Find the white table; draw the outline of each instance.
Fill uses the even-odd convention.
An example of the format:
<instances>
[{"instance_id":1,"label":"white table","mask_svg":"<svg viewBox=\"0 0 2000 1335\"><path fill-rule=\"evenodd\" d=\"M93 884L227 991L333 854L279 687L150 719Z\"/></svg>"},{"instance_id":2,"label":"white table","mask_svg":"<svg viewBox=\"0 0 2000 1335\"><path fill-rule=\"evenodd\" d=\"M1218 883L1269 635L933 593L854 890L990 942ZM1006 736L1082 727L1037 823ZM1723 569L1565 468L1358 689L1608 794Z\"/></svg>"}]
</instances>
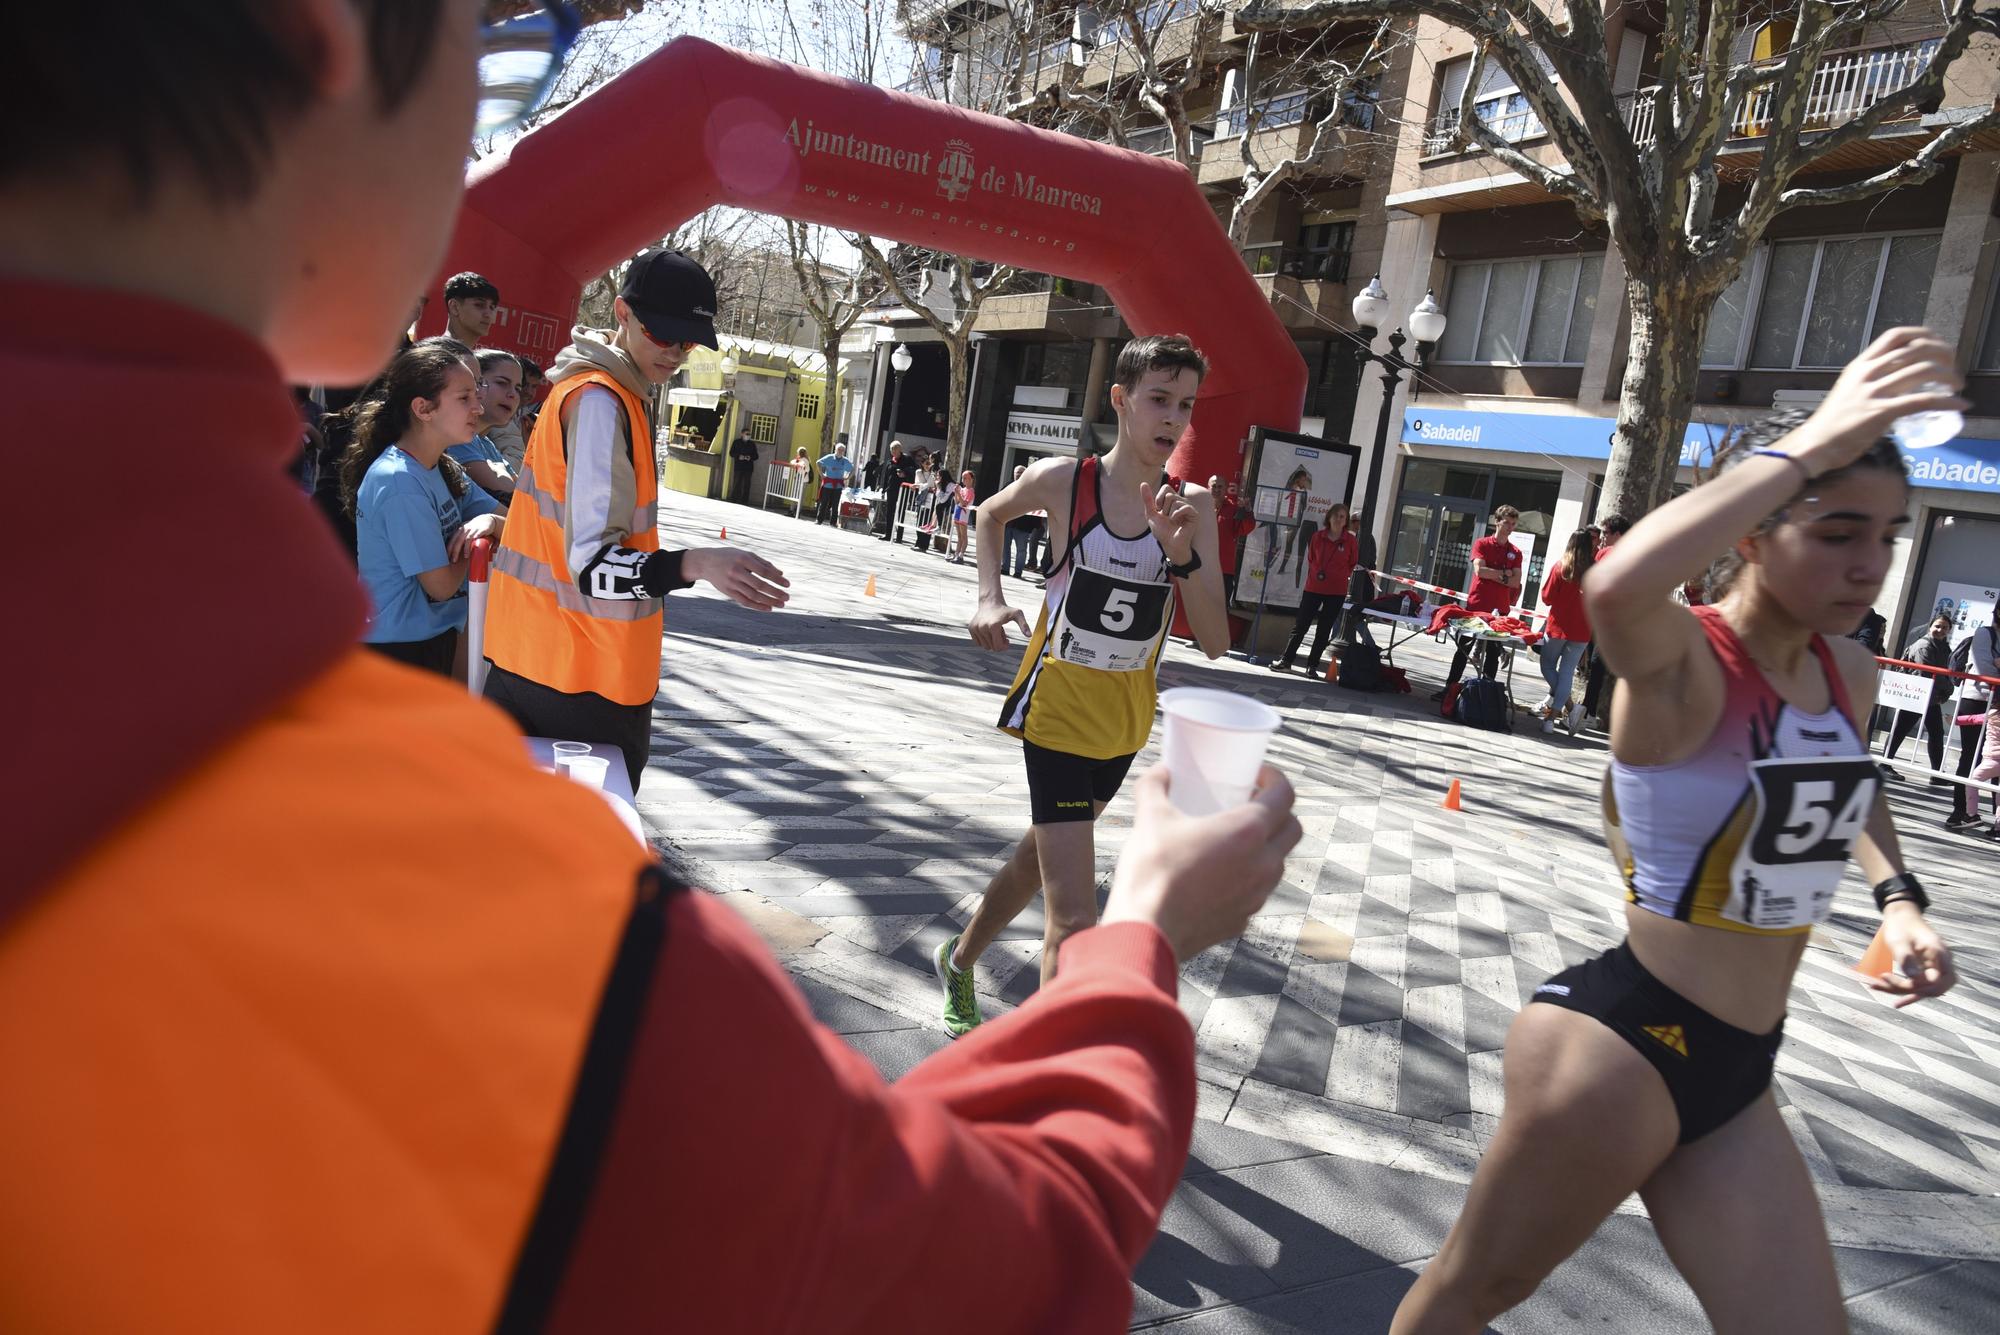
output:
<instances>
[{"instance_id":1,"label":"white table","mask_svg":"<svg viewBox=\"0 0 2000 1335\"><path fill-rule=\"evenodd\" d=\"M1393 664L1393 654L1397 645L1430 633L1430 617L1405 615L1372 609L1364 609L1363 618L1383 623L1389 627L1389 642L1381 649L1383 662Z\"/></svg>"},{"instance_id":2,"label":"white table","mask_svg":"<svg viewBox=\"0 0 2000 1335\"><path fill-rule=\"evenodd\" d=\"M603 789L597 789L617 813L626 826L641 843L647 843L643 827L635 808L635 797L628 773L626 759L618 746L605 743L588 743L591 755L604 759L609 763ZM558 739L530 736L523 738L533 762L544 769L555 770L554 745Z\"/></svg>"}]
</instances>

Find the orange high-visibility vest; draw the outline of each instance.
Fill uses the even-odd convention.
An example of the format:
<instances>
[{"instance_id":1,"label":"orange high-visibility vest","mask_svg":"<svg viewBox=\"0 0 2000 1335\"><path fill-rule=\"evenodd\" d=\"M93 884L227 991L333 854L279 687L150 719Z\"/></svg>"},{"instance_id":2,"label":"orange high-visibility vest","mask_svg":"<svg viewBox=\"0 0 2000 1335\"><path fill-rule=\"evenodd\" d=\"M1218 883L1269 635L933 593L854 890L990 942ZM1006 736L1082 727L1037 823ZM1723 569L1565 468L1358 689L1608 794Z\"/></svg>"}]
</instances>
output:
<instances>
[{"instance_id":1,"label":"orange high-visibility vest","mask_svg":"<svg viewBox=\"0 0 2000 1335\"><path fill-rule=\"evenodd\" d=\"M636 501L625 546L644 553L657 550L657 481L646 404L605 372L589 371L557 383L549 395L529 441L490 579L485 637L485 655L499 667L562 693L592 693L627 706L649 704L658 692L664 601L657 599L630 601L589 598L579 588L569 564L562 523L569 471L562 414L570 397L585 386L600 386L616 394L626 414L636 482Z\"/></svg>"},{"instance_id":2,"label":"orange high-visibility vest","mask_svg":"<svg viewBox=\"0 0 2000 1335\"><path fill-rule=\"evenodd\" d=\"M649 856L596 793L531 767L508 720L445 682L359 649L152 800L67 871L0 936L0 1237L0 1331L284 1332L288 1335L483 1335L494 1327L544 1186ZM504 828L467 839L451 818L454 794L510 812Z\"/></svg>"}]
</instances>

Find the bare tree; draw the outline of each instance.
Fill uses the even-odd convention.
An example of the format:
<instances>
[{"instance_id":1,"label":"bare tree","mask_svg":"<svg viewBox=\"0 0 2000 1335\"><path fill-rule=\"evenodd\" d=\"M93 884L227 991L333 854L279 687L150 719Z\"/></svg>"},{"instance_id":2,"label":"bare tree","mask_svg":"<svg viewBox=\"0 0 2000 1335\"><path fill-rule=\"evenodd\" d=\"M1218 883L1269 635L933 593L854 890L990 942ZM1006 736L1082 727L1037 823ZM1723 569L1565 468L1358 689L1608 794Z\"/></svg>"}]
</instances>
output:
<instances>
[{"instance_id":1,"label":"bare tree","mask_svg":"<svg viewBox=\"0 0 2000 1335\"><path fill-rule=\"evenodd\" d=\"M1195 0L1187 24L1176 26L1158 22L1157 4L1123 0L1105 8L1103 24L1090 38L1103 44L1074 67L1076 74L1059 77L1024 104L1013 107L1013 115L1129 148L1135 130L1156 125L1166 130L1167 147L1173 159L1193 171L1199 156L1190 106L1212 75L1213 57L1229 12L1229 0ZM1085 91L1083 72L1104 74L1102 91ZM1039 81L1039 61L1031 75ZM1052 49L1047 43L1037 53Z\"/></svg>"},{"instance_id":2,"label":"bare tree","mask_svg":"<svg viewBox=\"0 0 2000 1335\"><path fill-rule=\"evenodd\" d=\"M965 450L964 427L969 396L971 336L983 303L1014 278L1017 269L1006 265L988 265L965 257L904 247L886 256L871 237L852 236L847 239L857 247L869 269L879 277L895 300L916 314L944 341L949 355L949 391L947 421L948 474L955 477L962 469ZM951 317L944 317L927 302L933 287L942 281L951 304Z\"/></svg>"},{"instance_id":3,"label":"bare tree","mask_svg":"<svg viewBox=\"0 0 2000 1335\"><path fill-rule=\"evenodd\" d=\"M1974 35L1994 28L1969 0L1940 0L1939 38L1933 50L1867 106L1846 106L1834 117L1813 99L1814 73L1832 50L1904 9L1904 0L1667 0L1657 87L1628 99L1617 95L1600 0L1500 0L1316 0L1298 5L1252 0L1236 21L1252 31L1283 32L1355 18L1431 16L1471 36L1478 47L1457 116L1457 135L1573 207L1584 222L1602 222L1625 263L1630 342L1605 493L1623 514L1640 514L1667 499L1678 466L1712 307L1736 279L1772 220L1787 209L1860 200L1934 176L1953 152L2000 121L1993 110L1955 120L1909 158L1842 185L1796 185L1797 178L1887 124L1935 106ZM1510 77L1567 163L1553 167L1523 151L1478 116L1473 99L1489 61ZM1782 59L1740 65L1732 59L1745 26L1780 18L1793 23L1790 44ZM1724 178L1723 148L1754 125L1763 149L1741 185Z\"/></svg>"},{"instance_id":4,"label":"bare tree","mask_svg":"<svg viewBox=\"0 0 2000 1335\"><path fill-rule=\"evenodd\" d=\"M718 314L740 306L747 277L756 269L747 257L757 249L759 216L732 209L717 207L702 212L656 242L681 251L699 261L718 285ZM626 259L585 285L577 319L589 328L611 328L615 322L613 305L629 263Z\"/></svg>"},{"instance_id":5,"label":"bare tree","mask_svg":"<svg viewBox=\"0 0 2000 1335\"><path fill-rule=\"evenodd\" d=\"M835 431L840 375L840 347L848 332L883 292L885 285L876 270L861 264L843 272L823 260L824 230L786 219L785 230L791 265L798 279L806 312L818 330L820 345L827 369L827 390L821 416L821 456L831 452Z\"/></svg>"}]
</instances>

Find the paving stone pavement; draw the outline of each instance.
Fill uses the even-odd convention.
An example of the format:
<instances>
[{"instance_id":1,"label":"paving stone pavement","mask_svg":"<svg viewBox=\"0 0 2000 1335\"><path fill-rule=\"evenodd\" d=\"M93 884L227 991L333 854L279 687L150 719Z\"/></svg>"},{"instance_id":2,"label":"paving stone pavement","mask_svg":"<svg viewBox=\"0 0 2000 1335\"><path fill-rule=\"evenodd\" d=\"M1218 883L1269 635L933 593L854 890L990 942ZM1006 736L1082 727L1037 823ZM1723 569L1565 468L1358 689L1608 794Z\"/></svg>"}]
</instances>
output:
<instances>
[{"instance_id":1,"label":"paving stone pavement","mask_svg":"<svg viewBox=\"0 0 2000 1335\"><path fill-rule=\"evenodd\" d=\"M1511 1018L1542 978L1615 942L1623 930L1619 888L1599 836L1596 794L1606 756L1602 738L1478 733L1441 721L1422 695L1442 677L1443 654L1426 641L1397 655L1420 685L1415 696L1366 696L1172 645L1160 681L1237 689L1272 704L1285 718L1271 753L1296 784L1304 836L1279 888L1243 937L1187 963L1180 998L1197 1036L1201 1118L1185 1180L1135 1281L1135 1327L1172 1323L1192 1331L1378 1330L1449 1225L1501 1108L1501 1046ZM973 571L871 537L675 495L665 529L677 545L730 536L778 561L793 581L793 607L762 617L704 593L675 595L668 612L663 690L640 810L655 841L753 914L821 1016L893 1078L945 1043L929 952L960 927L1029 818L1018 744L991 727L1018 656L977 650L961 629L975 602ZM1874 1002L1847 971L1872 933L1873 906L1852 873L1832 922L1815 931L1795 988L1776 1080L1779 1103L1822 1195L1855 1331L1988 1330L2000 1291L2000 925L1993 844L1941 832L1942 794L1903 783L1892 794L1911 859L1937 895L1932 917L1955 949L1965 982L1952 995L1899 1013ZM1634 1200L1497 1331L1537 1332L1577 1324L1647 1332L1707 1329ZM1042 920L1031 908L979 963L978 988L989 1017L1022 1003L1036 987ZM1099 878L1107 878L1131 822L1124 798L1099 823ZM1009 579L1009 596L1033 618L1039 587ZM1524 662L1515 693L1539 699L1539 674ZM1463 780L1464 811L1440 809L1450 779Z\"/></svg>"}]
</instances>

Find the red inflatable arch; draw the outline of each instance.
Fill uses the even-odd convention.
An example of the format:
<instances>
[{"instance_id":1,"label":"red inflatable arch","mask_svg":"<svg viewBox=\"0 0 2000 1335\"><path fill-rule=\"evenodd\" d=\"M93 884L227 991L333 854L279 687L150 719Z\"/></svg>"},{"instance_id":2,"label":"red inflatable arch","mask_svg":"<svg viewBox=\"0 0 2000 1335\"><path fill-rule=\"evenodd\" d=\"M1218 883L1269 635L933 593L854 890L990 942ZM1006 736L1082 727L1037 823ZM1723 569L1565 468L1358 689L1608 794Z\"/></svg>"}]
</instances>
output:
<instances>
[{"instance_id":1,"label":"red inflatable arch","mask_svg":"<svg viewBox=\"0 0 2000 1335\"><path fill-rule=\"evenodd\" d=\"M1213 365L1171 468L1180 477L1233 476L1250 426L1298 429L1306 379L1304 362L1185 168L1168 161L841 79L682 36L499 154L475 164L444 274L475 269L495 281L507 310L492 339L545 362L565 341L584 283L712 205L726 204L1101 284L1135 333L1186 332Z\"/></svg>"}]
</instances>

